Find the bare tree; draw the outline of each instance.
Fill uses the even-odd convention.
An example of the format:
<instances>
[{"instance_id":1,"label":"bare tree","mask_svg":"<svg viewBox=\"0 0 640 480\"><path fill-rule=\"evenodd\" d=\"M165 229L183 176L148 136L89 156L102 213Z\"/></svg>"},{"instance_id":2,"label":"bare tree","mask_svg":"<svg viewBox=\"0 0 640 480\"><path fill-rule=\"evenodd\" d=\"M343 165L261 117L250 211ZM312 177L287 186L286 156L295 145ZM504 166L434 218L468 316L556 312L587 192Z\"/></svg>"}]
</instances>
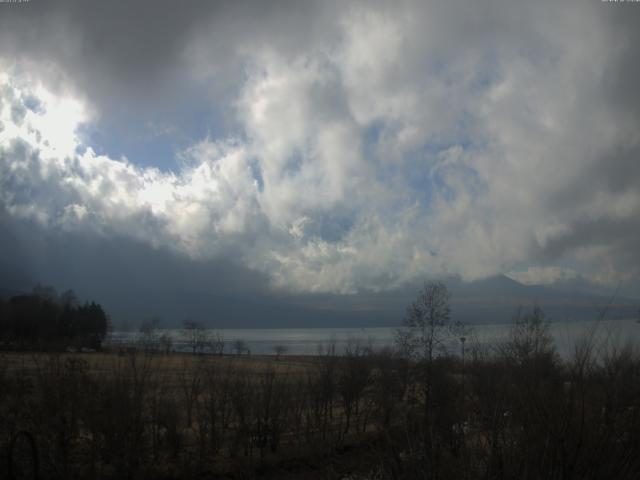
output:
<instances>
[{"instance_id":1,"label":"bare tree","mask_svg":"<svg viewBox=\"0 0 640 480\"><path fill-rule=\"evenodd\" d=\"M276 345L272 348L276 356L276 361L278 361L279 360L281 355L283 355L287 352L288 348L284 345Z\"/></svg>"},{"instance_id":2,"label":"bare tree","mask_svg":"<svg viewBox=\"0 0 640 480\"><path fill-rule=\"evenodd\" d=\"M450 294L445 284L435 281L426 282L416 298L408 308L402 327L396 331L396 341L400 350L407 356L417 361L415 371L415 384L422 389L416 400L421 402L423 410L422 427L422 442L425 446L428 460L427 464L429 477L435 477L438 444L435 431L436 407L434 392L434 386L436 382L436 373L434 368L436 353L445 351L444 341L449 337L450 319Z\"/></svg>"},{"instance_id":3,"label":"bare tree","mask_svg":"<svg viewBox=\"0 0 640 480\"><path fill-rule=\"evenodd\" d=\"M187 428L191 428L193 419L193 412L196 405L196 402L202 391L203 385L203 377L202 366L200 362L195 363L188 357L183 357L181 367L178 373L178 383L183 396L186 415L186 424Z\"/></svg>"},{"instance_id":4,"label":"bare tree","mask_svg":"<svg viewBox=\"0 0 640 480\"><path fill-rule=\"evenodd\" d=\"M450 325L450 308L449 304L450 294L444 283L432 281L426 282L413 303L409 306L401 328L396 331L396 342L403 353L412 358L432 362L437 350L445 348L443 342L448 335L447 329Z\"/></svg>"},{"instance_id":5,"label":"bare tree","mask_svg":"<svg viewBox=\"0 0 640 480\"><path fill-rule=\"evenodd\" d=\"M503 347L504 353L513 360L519 363L538 357L555 355L555 349L552 337L549 328L549 321L545 318L545 314L539 306L534 306L530 314L523 314L521 309L518 310L507 342Z\"/></svg>"},{"instance_id":6,"label":"bare tree","mask_svg":"<svg viewBox=\"0 0 640 480\"><path fill-rule=\"evenodd\" d=\"M199 353L203 353L204 350L212 345L212 342L208 333L205 327L202 323L190 320L185 320L183 324L183 336L187 344L191 349L193 354Z\"/></svg>"},{"instance_id":7,"label":"bare tree","mask_svg":"<svg viewBox=\"0 0 640 480\"><path fill-rule=\"evenodd\" d=\"M344 434L348 434L352 423L352 419L356 419L356 431L358 430L357 425L358 417L361 413L365 390L370 383L372 370L371 354L372 350L371 346L365 346L359 338L349 337L338 375L338 382L337 383L338 391L342 399L342 405L344 412L345 419ZM365 420L369 415L364 415Z\"/></svg>"},{"instance_id":8,"label":"bare tree","mask_svg":"<svg viewBox=\"0 0 640 480\"><path fill-rule=\"evenodd\" d=\"M233 349L237 355L240 355L246 351L248 351L247 345L244 339L237 339L232 342Z\"/></svg>"},{"instance_id":9,"label":"bare tree","mask_svg":"<svg viewBox=\"0 0 640 480\"><path fill-rule=\"evenodd\" d=\"M211 342L212 342L213 352L218 355L222 356L224 352L225 346L225 342L224 335L220 332L216 331L213 338Z\"/></svg>"},{"instance_id":10,"label":"bare tree","mask_svg":"<svg viewBox=\"0 0 640 480\"><path fill-rule=\"evenodd\" d=\"M214 362L206 365L203 371L203 387L199 405L199 421L197 426L200 432L201 449L216 455L224 445L232 431L234 410L232 400L234 393L234 382L238 374L233 363L224 365ZM209 445L204 445L205 441Z\"/></svg>"},{"instance_id":11,"label":"bare tree","mask_svg":"<svg viewBox=\"0 0 640 480\"><path fill-rule=\"evenodd\" d=\"M173 347L173 341L171 337L171 336L166 333L164 333L159 337L158 342L161 349L164 354L166 355L170 354Z\"/></svg>"},{"instance_id":12,"label":"bare tree","mask_svg":"<svg viewBox=\"0 0 640 480\"><path fill-rule=\"evenodd\" d=\"M157 331L160 325L160 317L154 316L143 321L139 329L140 337L139 341L142 347L145 351L153 351L157 349L158 342L158 338Z\"/></svg>"}]
</instances>

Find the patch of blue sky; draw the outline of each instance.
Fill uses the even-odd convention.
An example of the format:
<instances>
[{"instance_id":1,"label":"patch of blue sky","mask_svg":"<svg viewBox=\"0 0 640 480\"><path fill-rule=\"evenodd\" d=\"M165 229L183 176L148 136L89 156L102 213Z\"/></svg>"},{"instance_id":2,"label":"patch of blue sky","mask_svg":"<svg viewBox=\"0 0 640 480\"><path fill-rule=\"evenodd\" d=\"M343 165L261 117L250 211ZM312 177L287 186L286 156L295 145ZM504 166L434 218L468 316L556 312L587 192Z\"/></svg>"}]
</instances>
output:
<instances>
[{"instance_id":1,"label":"patch of blue sky","mask_svg":"<svg viewBox=\"0 0 640 480\"><path fill-rule=\"evenodd\" d=\"M252 158L249 162L249 167L253 178L256 182L259 192L264 192L264 180L261 167L258 158Z\"/></svg>"},{"instance_id":2,"label":"patch of blue sky","mask_svg":"<svg viewBox=\"0 0 640 480\"><path fill-rule=\"evenodd\" d=\"M408 202L418 203L425 214L431 213L436 199L443 199L447 202L453 202L458 194L458 188L465 188L466 192L476 196L480 195L484 188L476 170L469 164L465 162L443 163L441 156L454 147L461 147L465 153L472 153L475 146L470 140L461 143L451 144L430 144L426 145L407 156L401 165L392 165L393 175L400 175L402 179L400 183L407 189ZM454 186L450 180L455 177L457 181Z\"/></svg>"},{"instance_id":3,"label":"patch of blue sky","mask_svg":"<svg viewBox=\"0 0 640 480\"><path fill-rule=\"evenodd\" d=\"M324 213L314 214L312 221L305 225L305 234L310 237L317 237L327 242L334 243L341 241L349 232L353 227L356 220L356 214L353 212L342 210L339 211L336 210Z\"/></svg>"},{"instance_id":4,"label":"patch of blue sky","mask_svg":"<svg viewBox=\"0 0 640 480\"><path fill-rule=\"evenodd\" d=\"M175 156L178 146L174 139L164 136L148 140L125 134L117 130L107 129L98 129L91 127L83 127L80 132L84 144L91 147L97 154L120 160L125 156L130 162L142 167L154 167L164 170L173 170L175 166Z\"/></svg>"},{"instance_id":5,"label":"patch of blue sky","mask_svg":"<svg viewBox=\"0 0 640 480\"><path fill-rule=\"evenodd\" d=\"M433 175L434 183L438 189L440 196L448 202L454 202L457 192L449 180L452 176L456 176L456 188L464 188L465 193L473 197L478 197L485 193L487 187L482 181L477 171L470 165L462 163L463 164L449 165L435 171Z\"/></svg>"},{"instance_id":6,"label":"patch of blue sky","mask_svg":"<svg viewBox=\"0 0 640 480\"><path fill-rule=\"evenodd\" d=\"M365 129L363 134L363 138L365 147L365 153L372 153L372 151L368 150L374 147L378 144L383 133L385 129L385 122L381 120L373 120Z\"/></svg>"},{"instance_id":7,"label":"patch of blue sky","mask_svg":"<svg viewBox=\"0 0 640 480\"><path fill-rule=\"evenodd\" d=\"M24 97L22 101L25 108L35 113L42 113L44 109L41 101L37 97L30 95L25 98Z\"/></svg>"},{"instance_id":8,"label":"patch of blue sky","mask_svg":"<svg viewBox=\"0 0 640 480\"><path fill-rule=\"evenodd\" d=\"M299 173L303 165L306 154L305 152L298 148L296 148L287 156L286 161L282 169L285 176L289 175L294 176Z\"/></svg>"},{"instance_id":9,"label":"patch of blue sky","mask_svg":"<svg viewBox=\"0 0 640 480\"><path fill-rule=\"evenodd\" d=\"M179 171L181 167L177 154L186 148L206 138L216 140L224 137L227 133L221 117L205 102L199 106L192 104L174 111L170 117L150 120L145 115L128 112L104 118L94 124L85 124L79 128L78 133L83 143L98 153L114 159L125 157L133 164L143 167L154 167L164 171Z\"/></svg>"},{"instance_id":10,"label":"patch of blue sky","mask_svg":"<svg viewBox=\"0 0 640 480\"><path fill-rule=\"evenodd\" d=\"M470 87L473 93L480 93L500 81L502 77L503 50L502 47L493 47L486 50L479 59L477 68L473 69L473 75L470 81Z\"/></svg>"}]
</instances>

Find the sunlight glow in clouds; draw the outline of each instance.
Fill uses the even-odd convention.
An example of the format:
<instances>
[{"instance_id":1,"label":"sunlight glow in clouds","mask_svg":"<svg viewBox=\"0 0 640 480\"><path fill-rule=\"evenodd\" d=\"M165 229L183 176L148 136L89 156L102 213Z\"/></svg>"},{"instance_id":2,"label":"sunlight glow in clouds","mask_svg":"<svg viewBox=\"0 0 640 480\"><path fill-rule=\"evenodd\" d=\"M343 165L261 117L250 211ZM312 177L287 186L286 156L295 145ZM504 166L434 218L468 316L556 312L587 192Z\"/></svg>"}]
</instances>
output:
<instances>
[{"instance_id":1,"label":"sunlight glow in clouds","mask_svg":"<svg viewBox=\"0 0 640 480\"><path fill-rule=\"evenodd\" d=\"M291 290L347 293L363 289L384 290L430 275L455 274L470 279L517 270L524 281L546 283L582 274L605 283L638 275L638 262L630 246L638 236L637 229L612 239L600 227L618 231L640 219L640 185L612 189L606 181L589 183L589 196L581 195L582 183L604 164L624 167L617 150L636 151L640 145L633 120L625 123L601 98L603 73L607 67L606 33L591 8L576 10L559 7L553 16L534 10L534 21L516 37L507 29L497 30L491 39L472 31L462 46L454 31L443 29L452 13L436 5L428 12L410 6L393 11L351 8L338 23L341 36L314 41L302 52L281 51L276 44L238 48L246 67L244 78L227 105L238 122L238 131L226 138L203 138L180 153L181 169L175 173L137 166L134 159L114 159L98 154L77 136L77 127L93 120L88 113L96 107L70 96L56 96L36 73L16 83L9 68L0 77L0 202L12 215L34 219L52 228L89 230L101 235L124 235L195 258L234 257L249 267L268 274L274 285ZM217 69L211 70L203 57L209 37L191 38L193 77L215 82ZM585 37L582 25L594 26Z\"/></svg>"}]
</instances>

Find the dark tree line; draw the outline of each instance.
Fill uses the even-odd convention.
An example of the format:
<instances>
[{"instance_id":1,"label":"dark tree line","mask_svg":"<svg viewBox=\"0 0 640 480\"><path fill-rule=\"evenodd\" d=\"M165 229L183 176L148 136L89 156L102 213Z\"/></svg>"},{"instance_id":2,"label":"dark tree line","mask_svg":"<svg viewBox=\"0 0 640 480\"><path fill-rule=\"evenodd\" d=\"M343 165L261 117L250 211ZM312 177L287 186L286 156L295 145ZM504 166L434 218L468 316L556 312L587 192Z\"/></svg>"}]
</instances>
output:
<instances>
[{"instance_id":1,"label":"dark tree line","mask_svg":"<svg viewBox=\"0 0 640 480\"><path fill-rule=\"evenodd\" d=\"M37 286L32 293L16 295L5 300L0 297L0 348L9 349L39 348L46 349L64 349L70 347L83 347L99 349L108 329L109 319L102 306L94 302L78 304L75 294L70 290L58 296L53 288Z\"/></svg>"}]
</instances>

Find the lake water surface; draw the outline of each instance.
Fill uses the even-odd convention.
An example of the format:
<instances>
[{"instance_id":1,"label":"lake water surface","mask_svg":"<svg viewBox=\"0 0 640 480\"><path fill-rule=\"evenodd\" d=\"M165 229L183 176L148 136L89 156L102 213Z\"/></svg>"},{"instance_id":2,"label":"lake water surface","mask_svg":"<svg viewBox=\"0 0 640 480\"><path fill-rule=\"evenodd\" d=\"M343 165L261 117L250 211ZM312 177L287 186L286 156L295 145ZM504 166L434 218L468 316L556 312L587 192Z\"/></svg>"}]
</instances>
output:
<instances>
[{"instance_id":1,"label":"lake water surface","mask_svg":"<svg viewBox=\"0 0 640 480\"><path fill-rule=\"evenodd\" d=\"M343 352L348 343L355 340L378 349L393 345L397 327L377 327L375 328L297 328L275 329L226 329L210 330L211 335L218 333L224 337L227 353L232 353L231 343L235 340L242 339L252 354L272 354L276 345L284 346L288 355L312 355L318 353L319 347L325 348L334 343L338 353ZM640 324L634 319L562 322L550 323L550 330L559 353L564 357L570 356L577 342L591 334L598 345L615 345L620 346L630 343L636 345L640 342ZM467 349L475 344L490 346L498 344L507 338L512 327L508 324L469 325L465 333ZM166 329L158 331L157 335L167 334L172 338L174 351L189 351L189 347L184 338L184 331L180 329ZM139 338L139 334L132 332L113 332L107 343L111 345L135 345ZM451 337L447 343L447 349L452 353L459 353L461 345L458 334Z\"/></svg>"}]
</instances>

